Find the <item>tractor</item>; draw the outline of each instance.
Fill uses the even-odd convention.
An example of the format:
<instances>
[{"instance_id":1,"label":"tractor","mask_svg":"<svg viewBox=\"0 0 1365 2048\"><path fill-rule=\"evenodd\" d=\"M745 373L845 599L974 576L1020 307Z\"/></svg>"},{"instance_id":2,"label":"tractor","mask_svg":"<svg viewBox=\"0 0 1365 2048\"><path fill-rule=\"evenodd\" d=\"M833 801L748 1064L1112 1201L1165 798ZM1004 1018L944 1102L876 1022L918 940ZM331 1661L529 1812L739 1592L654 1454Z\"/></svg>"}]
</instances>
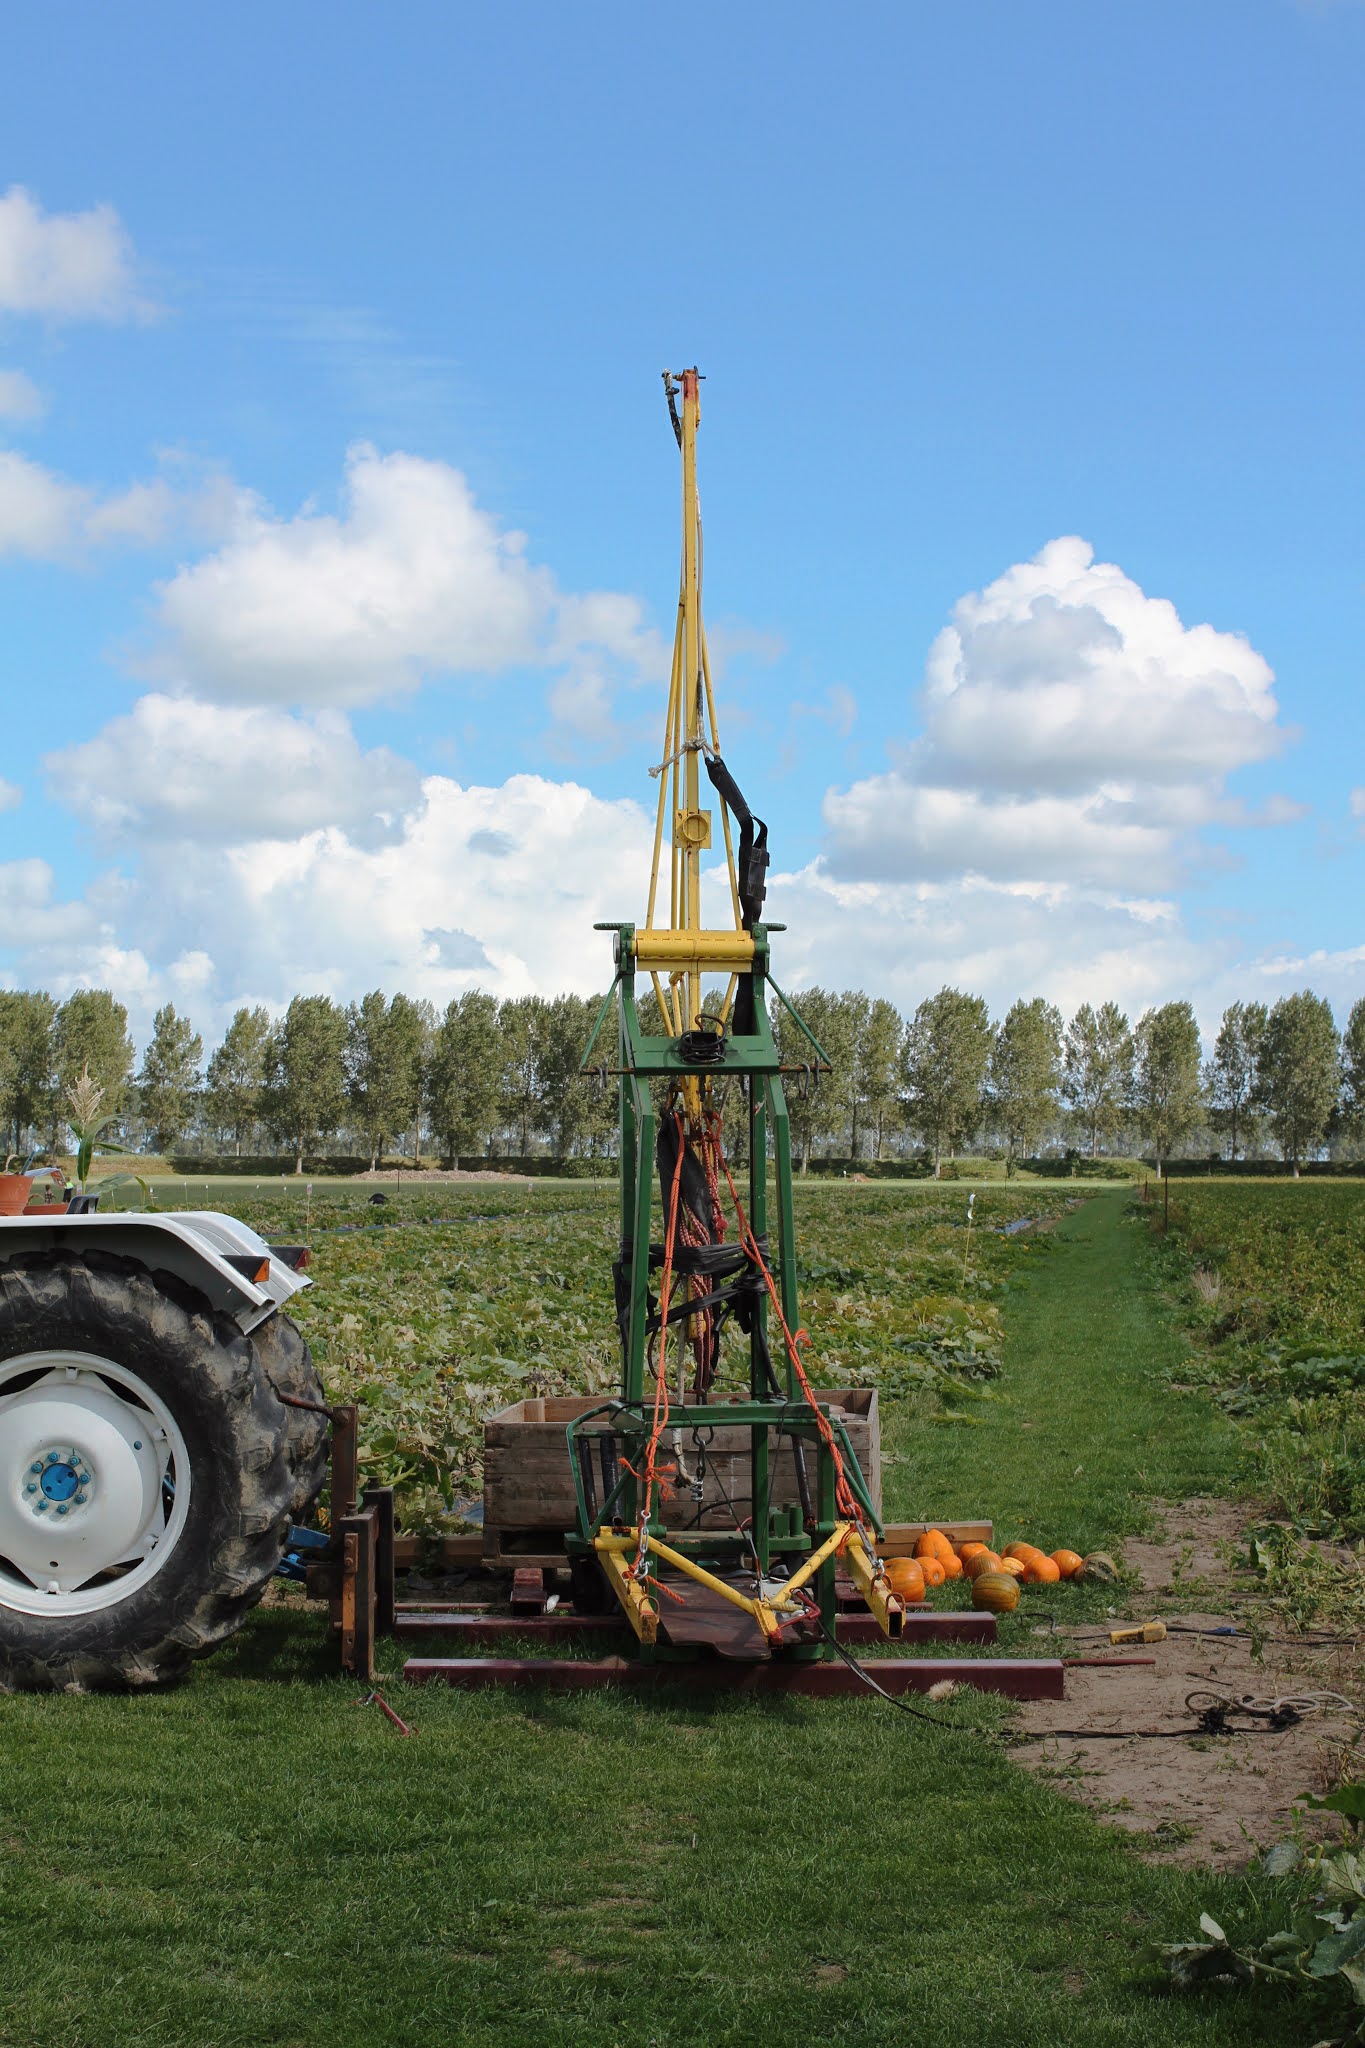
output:
<instances>
[{"instance_id":1,"label":"tractor","mask_svg":"<svg viewBox=\"0 0 1365 2048\"><path fill-rule=\"evenodd\" d=\"M306 1342L284 1309L306 1281L301 1248L271 1246L239 1220L215 1213L74 1213L7 1216L0 1223L0 1688L73 1691L150 1687L172 1682L235 1631L279 1567L292 1524L305 1516L327 1475L328 1413Z\"/></svg>"}]
</instances>

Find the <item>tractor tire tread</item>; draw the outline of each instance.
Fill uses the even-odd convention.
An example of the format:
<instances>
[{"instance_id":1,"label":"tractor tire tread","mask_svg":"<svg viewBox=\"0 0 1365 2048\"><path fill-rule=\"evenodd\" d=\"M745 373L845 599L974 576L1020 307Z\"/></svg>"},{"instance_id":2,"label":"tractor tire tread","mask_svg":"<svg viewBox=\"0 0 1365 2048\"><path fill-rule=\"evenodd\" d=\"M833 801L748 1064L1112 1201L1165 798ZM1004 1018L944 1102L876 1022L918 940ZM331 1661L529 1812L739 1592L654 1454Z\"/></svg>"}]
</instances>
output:
<instances>
[{"instance_id":1,"label":"tractor tire tread","mask_svg":"<svg viewBox=\"0 0 1365 2048\"><path fill-rule=\"evenodd\" d=\"M181 1278L94 1247L74 1254L58 1249L21 1253L0 1264L0 1361L39 1350L83 1350L129 1366L166 1402L187 1440L192 1476L189 1519L162 1567L125 1601L85 1613L36 1617L5 1605L0 1583L0 1691L146 1690L174 1683L234 1632L265 1591L287 1544L289 1528L315 1497L326 1471L326 1419L280 1402L282 1390L321 1403L322 1395L306 1344L291 1322L278 1313L250 1337Z\"/></svg>"}]
</instances>

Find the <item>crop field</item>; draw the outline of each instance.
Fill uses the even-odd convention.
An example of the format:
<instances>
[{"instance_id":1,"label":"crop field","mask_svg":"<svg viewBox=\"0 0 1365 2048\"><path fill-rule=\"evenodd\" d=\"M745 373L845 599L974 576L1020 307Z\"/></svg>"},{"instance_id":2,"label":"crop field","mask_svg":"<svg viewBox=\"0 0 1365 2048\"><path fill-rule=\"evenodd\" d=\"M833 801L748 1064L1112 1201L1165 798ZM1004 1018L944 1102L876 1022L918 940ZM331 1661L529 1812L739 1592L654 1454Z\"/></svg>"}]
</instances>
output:
<instances>
[{"instance_id":1,"label":"crop field","mask_svg":"<svg viewBox=\"0 0 1365 2048\"><path fill-rule=\"evenodd\" d=\"M491 1183L389 1189L385 1206L370 1206L373 1183L307 1194L265 1186L190 1197L199 1206L227 1206L276 1240L306 1235L313 1249L312 1284L295 1305L331 1398L358 1403L366 1477L395 1484L405 1525L423 1528L479 1492L482 1420L522 1396L607 1391L618 1372L610 1267L619 1230L616 1189L585 1182L502 1189ZM999 1372L1002 1344L1001 1291L1046 1252L1046 1227L1079 1199L1068 1185L978 1191L968 1241L968 1189L811 1183L797 1191L802 1304L824 1385L878 1386L883 1402L910 1402L920 1418L965 1407ZM743 1368L736 1348L727 1378L738 1388Z\"/></svg>"},{"instance_id":2,"label":"crop field","mask_svg":"<svg viewBox=\"0 0 1365 2048\"><path fill-rule=\"evenodd\" d=\"M1172 1230L1221 1285L1208 1331L1216 1343L1267 1356L1365 1354L1365 1183L1348 1180L1176 1182L1171 1205Z\"/></svg>"},{"instance_id":3,"label":"crop field","mask_svg":"<svg viewBox=\"0 0 1365 2048\"><path fill-rule=\"evenodd\" d=\"M1182 1183L1171 1206L1171 1228L1164 1263L1168 1283L1181 1301L1195 1345L1194 1356L1177 1370L1181 1382L1206 1388L1219 1408L1241 1424L1241 1478L1271 1518L1256 1551L1273 1587L1300 1620L1326 1616L1360 1625L1365 1619L1365 1593L1354 1565L1302 1540L1355 1541L1365 1536L1365 1183L1279 1180L1271 1183Z\"/></svg>"}]
</instances>

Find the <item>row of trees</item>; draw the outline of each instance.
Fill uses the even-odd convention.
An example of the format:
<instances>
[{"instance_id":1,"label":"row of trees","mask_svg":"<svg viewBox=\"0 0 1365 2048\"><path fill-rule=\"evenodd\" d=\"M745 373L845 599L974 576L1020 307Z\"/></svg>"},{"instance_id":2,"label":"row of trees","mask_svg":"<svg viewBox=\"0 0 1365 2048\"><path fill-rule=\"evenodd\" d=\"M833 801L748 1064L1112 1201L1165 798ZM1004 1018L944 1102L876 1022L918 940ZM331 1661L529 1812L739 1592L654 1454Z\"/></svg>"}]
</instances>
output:
<instances>
[{"instance_id":1,"label":"row of trees","mask_svg":"<svg viewBox=\"0 0 1365 2048\"><path fill-rule=\"evenodd\" d=\"M1306 990L1274 1004L1234 1002L1223 1015L1211 1057L1204 1061L1198 1024L1188 1001L1173 1001L1144 1012L1134 1027L1114 1003L1081 1006L1068 1024L1044 999L1021 1000L993 1027L982 999L946 988L919 1005L900 1042L897 1099L908 1127L921 1133L937 1164L944 1148L965 1145L984 1128L994 1132L1011 1160L1066 1132L1082 1137L1092 1155L1138 1138L1163 1161L1195 1137L1208 1135L1233 1158L1263 1146L1267 1132L1295 1170L1333 1134L1365 1139L1365 998L1353 1007L1345 1034L1339 1036L1329 1003Z\"/></svg>"},{"instance_id":2,"label":"row of trees","mask_svg":"<svg viewBox=\"0 0 1365 2048\"><path fill-rule=\"evenodd\" d=\"M793 1138L804 1165L817 1153L875 1157L921 1144L934 1161L979 1141L997 1146L1010 1162L1050 1145L1082 1143L1092 1154L1143 1143L1162 1160L1197 1140L1239 1156L1272 1142L1295 1167L1329 1141L1365 1138L1365 997L1339 1037L1329 1003L1306 990L1269 1005L1237 1002L1227 1010L1207 1060L1190 1003L1166 1002L1131 1023L1115 1004L1082 1005L1068 1023L1045 999L1019 1000L995 1023L983 999L948 987L921 1003L907 1022L887 1000L814 988L800 996L801 1023L779 1005L773 1022L785 1065L804 1069L789 1089ZM265 1141L290 1147L297 1168L324 1143L345 1142L375 1163L388 1149L416 1158L429 1140L449 1159L546 1148L559 1157L610 1150L615 1123L614 1093L584 1083L578 1067L602 998L502 999L471 990L440 1013L428 1002L375 991L344 1007L321 995L296 997L278 1019L261 1007L240 1009L205 1064L202 1037L172 1004L159 1010L139 1069L124 1007L109 991L81 990L60 1004L42 992L0 992L0 1110L14 1151L61 1144L65 1090L87 1069L133 1143L167 1153L187 1140L239 1154ZM833 1073L816 1075L811 1037L828 1053ZM601 1050L615 1047L610 1022Z\"/></svg>"},{"instance_id":3,"label":"row of trees","mask_svg":"<svg viewBox=\"0 0 1365 2048\"><path fill-rule=\"evenodd\" d=\"M374 1163L390 1148L416 1158L428 1136L449 1156L485 1154L499 1145L526 1153L543 1140L561 1156L605 1145L614 1126L614 1106L578 1078L579 1063L601 1001L570 996L506 1000L471 990L439 1015L431 1003L375 991L344 1007L323 996L297 996L277 1020L262 1006L239 1009L205 1066L203 1038L172 1004L160 1009L139 1070L124 1006L107 991L80 991L61 1005L42 992L0 992L0 1109L12 1151L61 1146L67 1088L87 1069L106 1107L122 1113L127 1137L147 1149L169 1153L188 1138L238 1154L262 1141L290 1147L299 1172L306 1154L342 1136Z\"/></svg>"}]
</instances>

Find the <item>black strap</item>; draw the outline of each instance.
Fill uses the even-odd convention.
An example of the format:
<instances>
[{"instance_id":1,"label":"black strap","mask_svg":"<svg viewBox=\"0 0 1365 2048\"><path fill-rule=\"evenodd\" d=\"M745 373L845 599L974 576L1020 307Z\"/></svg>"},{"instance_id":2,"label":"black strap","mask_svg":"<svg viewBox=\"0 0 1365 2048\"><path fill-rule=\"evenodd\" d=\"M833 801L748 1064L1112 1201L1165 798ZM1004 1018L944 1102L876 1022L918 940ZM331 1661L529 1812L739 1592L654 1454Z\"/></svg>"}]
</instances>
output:
<instances>
[{"instance_id":1,"label":"black strap","mask_svg":"<svg viewBox=\"0 0 1365 2048\"><path fill-rule=\"evenodd\" d=\"M766 876L770 861L766 823L753 815L731 772L719 755L706 755L705 764L709 780L739 823L738 890L743 928L748 932L760 920L766 893ZM738 1036L752 1035L756 1029L754 978L751 973L738 976L732 1028Z\"/></svg>"},{"instance_id":2,"label":"black strap","mask_svg":"<svg viewBox=\"0 0 1365 2048\"><path fill-rule=\"evenodd\" d=\"M766 891L766 874L769 864L766 823L752 813L731 773L719 755L706 755L705 761L707 776L740 825L740 842L738 862L738 887L744 929L749 930L761 917Z\"/></svg>"}]
</instances>

